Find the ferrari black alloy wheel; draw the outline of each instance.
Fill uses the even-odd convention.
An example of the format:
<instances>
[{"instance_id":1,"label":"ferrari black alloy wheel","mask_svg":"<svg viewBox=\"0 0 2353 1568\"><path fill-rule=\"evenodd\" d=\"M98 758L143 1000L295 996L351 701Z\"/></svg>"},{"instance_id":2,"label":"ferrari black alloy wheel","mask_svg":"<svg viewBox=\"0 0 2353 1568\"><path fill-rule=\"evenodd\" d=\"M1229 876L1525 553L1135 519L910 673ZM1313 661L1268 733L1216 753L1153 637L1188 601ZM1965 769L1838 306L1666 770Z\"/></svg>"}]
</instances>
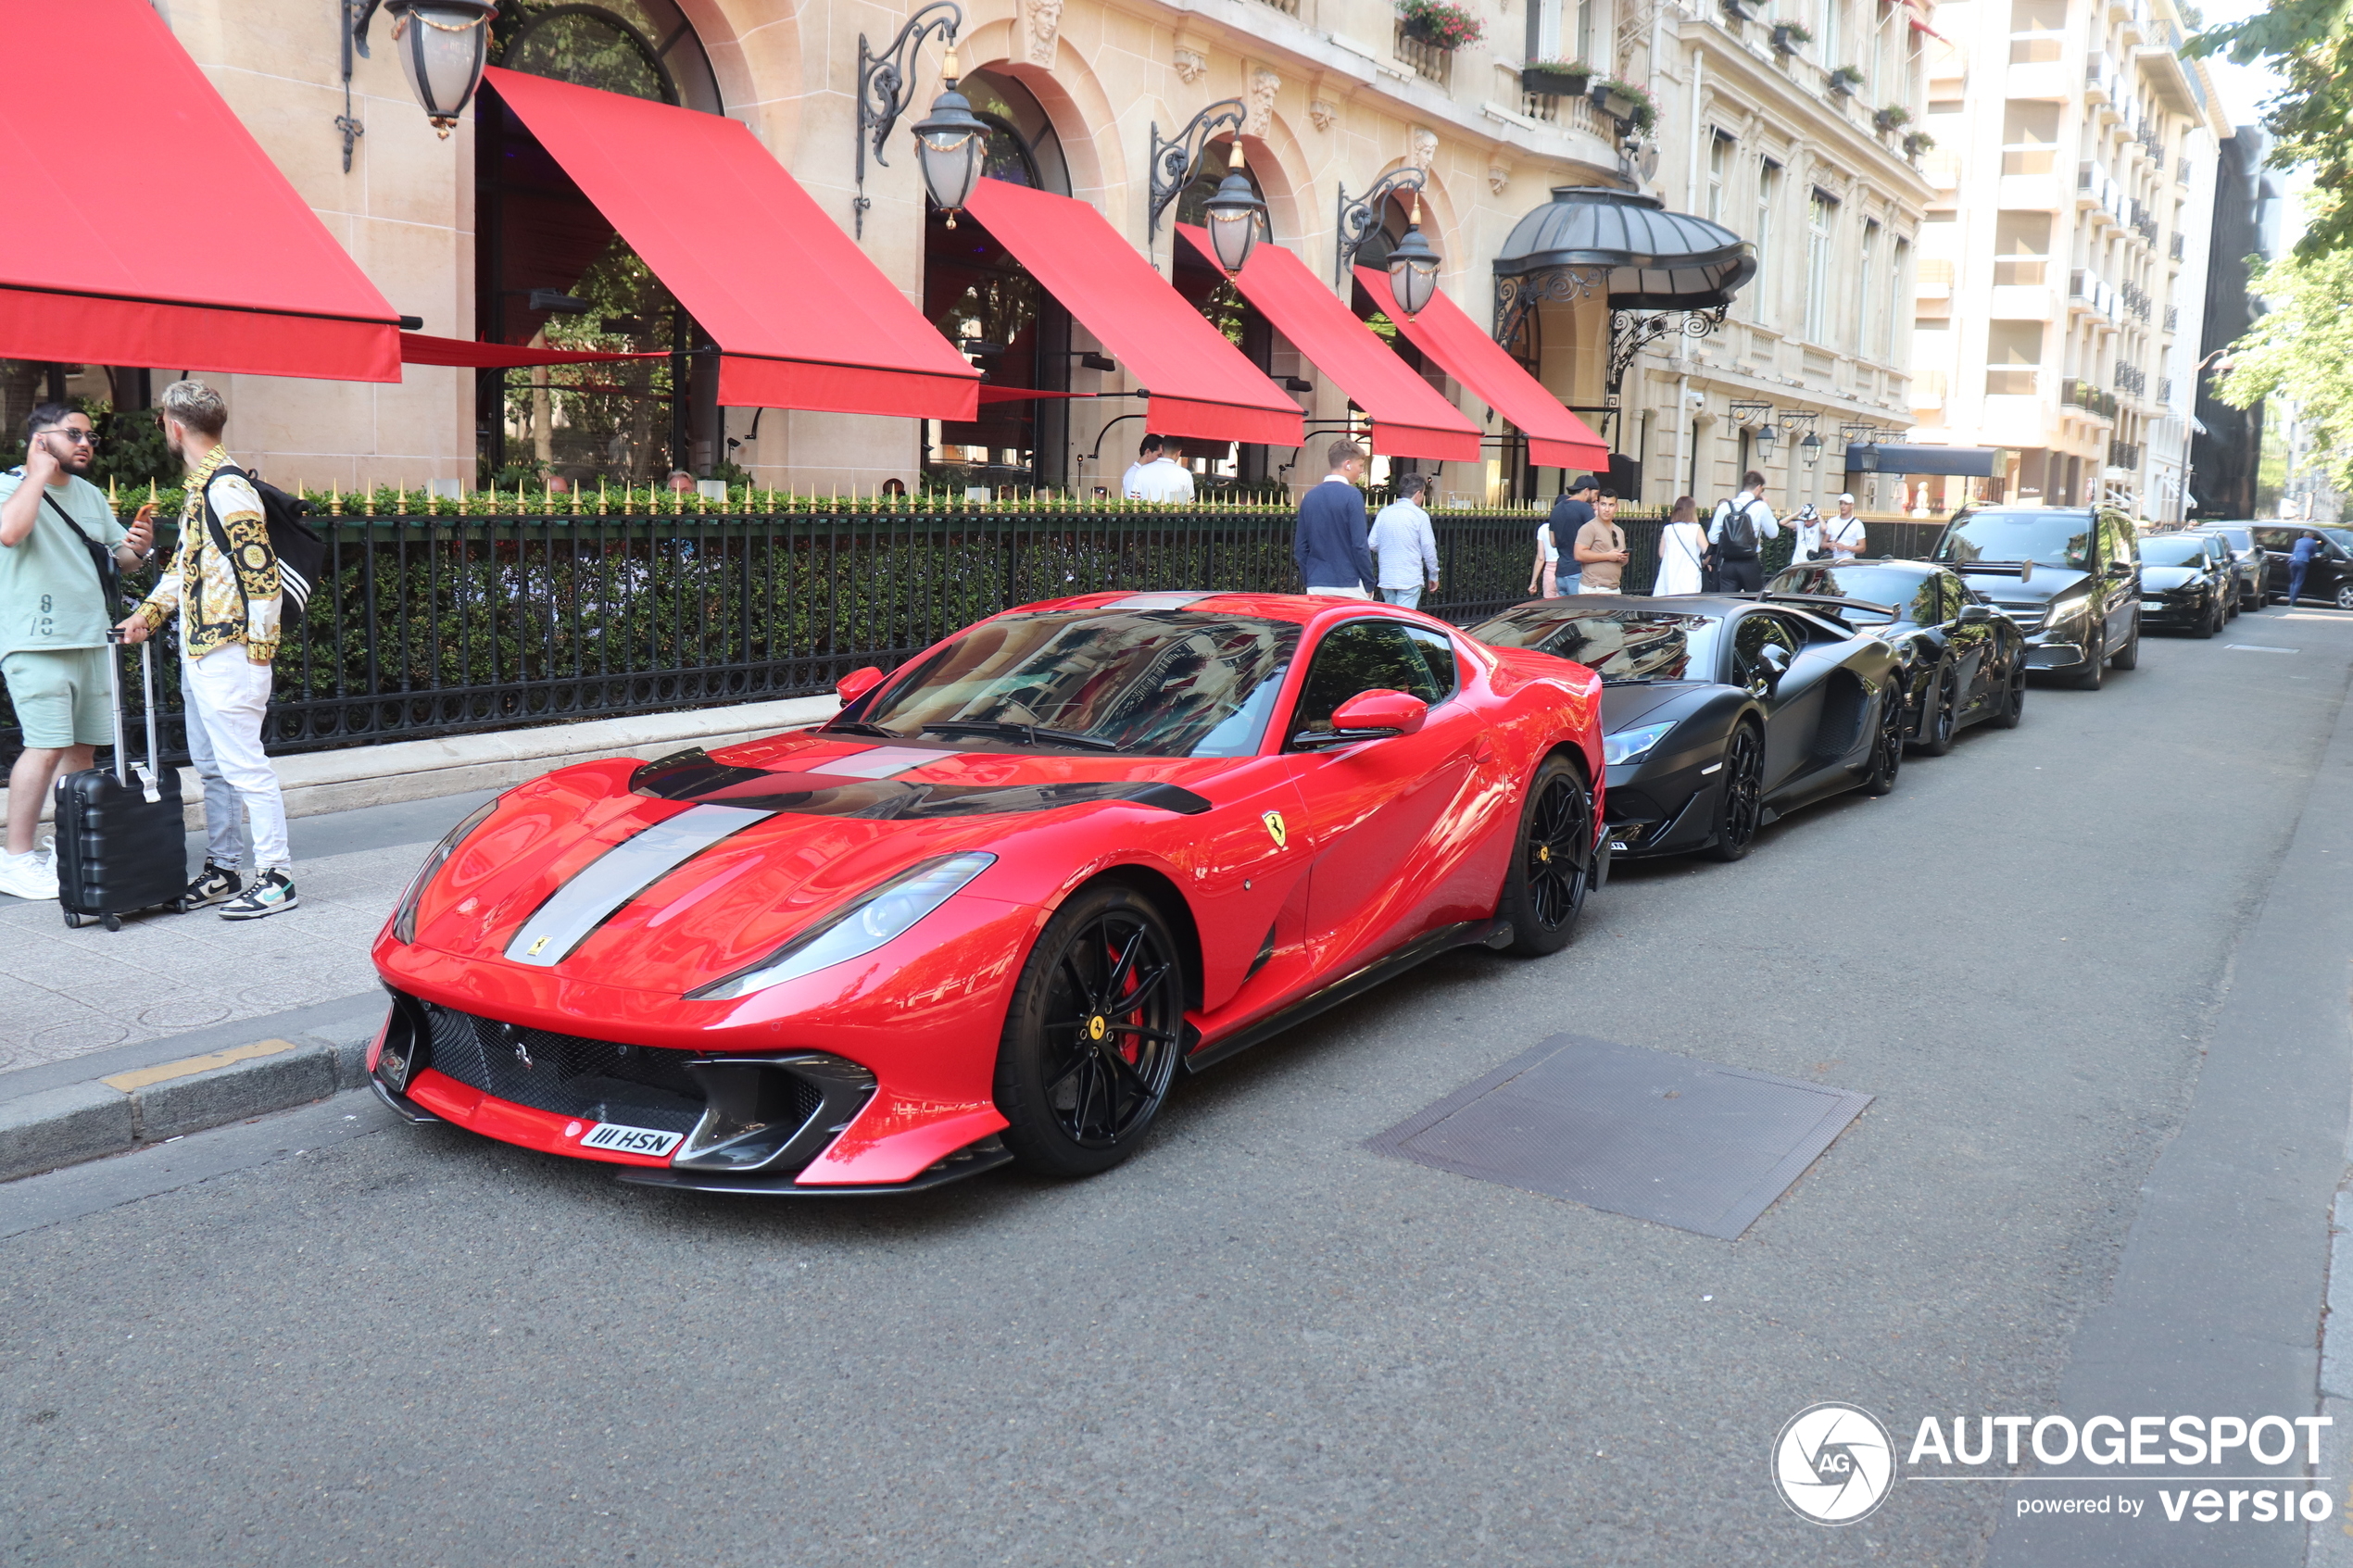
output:
<instances>
[{"instance_id":1,"label":"ferrari black alloy wheel","mask_svg":"<svg viewBox=\"0 0 2353 1568\"><path fill-rule=\"evenodd\" d=\"M1760 734L1753 725L1743 722L1735 727L1722 759L1714 842L1708 852L1717 860L1734 861L1746 857L1760 823L1763 749ZM1896 724L1901 734L1900 714Z\"/></svg>"},{"instance_id":2,"label":"ferrari black alloy wheel","mask_svg":"<svg viewBox=\"0 0 2353 1568\"><path fill-rule=\"evenodd\" d=\"M1941 663L1931 679L1924 710L1919 728L1919 744L1923 753L1930 756L1942 756L1950 753L1954 744L1960 698L1957 667L1948 660Z\"/></svg>"},{"instance_id":3,"label":"ferrari black alloy wheel","mask_svg":"<svg viewBox=\"0 0 2353 1568\"><path fill-rule=\"evenodd\" d=\"M1547 759L1537 771L1525 802L1514 861L1499 902L1498 917L1510 922L1514 934L1509 951L1527 957L1555 953L1569 942L1592 879L1596 853L1594 816L1591 793L1573 763L1557 755Z\"/></svg>"},{"instance_id":4,"label":"ferrari black alloy wheel","mask_svg":"<svg viewBox=\"0 0 2353 1568\"><path fill-rule=\"evenodd\" d=\"M1864 784L1865 793L1874 796L1885 796L1894 787L1904 756L1904 728L1901 707L1896 688L1892 682L1883 693L1878 727L1871 753L1871 766Z\"/></svg>"},{"instance_id":5,"label":"ferrari black alloy wheel","mask_svg":"<svg viewBox=\"0 0 2353 1568\"><path fill-rule=\"evenodd\" d=\"M1023 970L1001 1037L995 1085L997 1105L1011 1123L1001 1136L1023 1166L1044 1174L1076 1176L1096 1173L1124 1160L1139 1142L1165 1098L1180 1053L1184 982L1177 943L1154 906L1130 887L1105 882L1082 890L1062 907L1041 933Z\"/></svg>"},{"instance_id":6,"label":"ferrari black alloy wheel","mask_svg":"<svg viewBox=\"0 0 2353 1568\"><path fill-rule=\"evenodd\" d=\"M1993 721L1997 728L2015 729L2021 722L2026 689L2024 657L2022 653L2014 664L2001 704Z\"/></svg>"}]
</instances>

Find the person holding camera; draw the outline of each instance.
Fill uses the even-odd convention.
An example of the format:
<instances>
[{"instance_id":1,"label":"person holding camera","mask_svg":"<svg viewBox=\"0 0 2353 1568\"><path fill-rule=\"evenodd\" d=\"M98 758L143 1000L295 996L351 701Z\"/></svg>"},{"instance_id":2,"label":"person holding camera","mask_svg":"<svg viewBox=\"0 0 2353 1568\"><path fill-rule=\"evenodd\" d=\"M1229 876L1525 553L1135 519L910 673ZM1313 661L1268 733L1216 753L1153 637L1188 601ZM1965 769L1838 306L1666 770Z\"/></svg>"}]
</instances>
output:
<instances>
[{"instance_id":1,"label":"person holding camera","mask_svg":"<svg viewBox=\"0 0 2353 1568\"><path fill-rule=\"evenodd\" d=\"M33 408L26 423L28 447L24 465L0 477L0 671L23 733L24 749L10 771L5 856L0 856L0 892L28 899L55 899L59 892L53 859L35 847L39 814L58 776L92 767L94 746L113 737L107 627L114 617L114 571L134 570L152 554L152 506L143 506L127 530L109 508L106 494L84 477L96 455L96 439L89 416L68 405L49 401Z\"/></svg>"}]
</instances>

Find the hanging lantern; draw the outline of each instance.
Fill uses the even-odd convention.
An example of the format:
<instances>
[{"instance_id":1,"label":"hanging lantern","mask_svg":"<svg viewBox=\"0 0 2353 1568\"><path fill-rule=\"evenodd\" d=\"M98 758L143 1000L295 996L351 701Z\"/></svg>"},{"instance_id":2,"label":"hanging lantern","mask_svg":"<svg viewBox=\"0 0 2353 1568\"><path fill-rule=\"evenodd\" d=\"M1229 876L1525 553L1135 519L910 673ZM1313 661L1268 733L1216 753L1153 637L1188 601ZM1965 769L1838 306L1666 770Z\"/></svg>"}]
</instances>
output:
<instances>
[{"instance_id":1,"label":"hanging lantern","mask_svg":"<svg viewBox=\"0 0 2353 1568\"><path fill-rule=\"evenodd\" d=\"M393 21L392 38L405 77L439 136L446 139L473 96L484 73L489 39L488 24L497 10L492 0L388 0Z\"/></svg>"},{"instance_id":2,"label":"hanging lantern","mask_svg":"<svg viewBox=\"0 0 2353 1568\"><path fill-rule=\"evenodd\" d=\"M969 103L956 89L958 69L955 53L951 46L943 64L943 88L926 118L911 128L916 139L919 164L931 201L948 214L948 227L954 228L956 212L967 204L984 170L989 127L974 114Z\"/></svg>"},{"instance_id":3,"label":"hanging lantern","mask_svg":"<svg viewBox=\"0 0 2353 1568\"><path fill-rule=\"evenodd\" d=\"M1415 194L1408 230L1389 256L1387 267L1391 293L1403 315L1410 320L1428 305L1435 293L1441 258L1420 233L1419 191Z\"/></svg>"},{"instance_id":4,"label":"hanging lantern","mask_svg":"<svg viewBox=\"0 0 2353 1568\"><path fill-rule=\"evenodd\" d=\"M1823 444L1818 435L1810 431L1800 443L1801 454L1806 464L1810 467L1818 462Z\"/></svg>"},{"instance_id":5,"label":"hanging lantern","mask_svg":"<svg viewBox=\"0 0 2353 1568\"><path fill-rule=\"evenodd\" d=\"M1237 136L1232 148L1229 169L1215 194L1203 204L1214 255L1228 277L1239 274L1256 245L1266 209L1246 176L1243 144Z\"/></svg>"}]
</instances>

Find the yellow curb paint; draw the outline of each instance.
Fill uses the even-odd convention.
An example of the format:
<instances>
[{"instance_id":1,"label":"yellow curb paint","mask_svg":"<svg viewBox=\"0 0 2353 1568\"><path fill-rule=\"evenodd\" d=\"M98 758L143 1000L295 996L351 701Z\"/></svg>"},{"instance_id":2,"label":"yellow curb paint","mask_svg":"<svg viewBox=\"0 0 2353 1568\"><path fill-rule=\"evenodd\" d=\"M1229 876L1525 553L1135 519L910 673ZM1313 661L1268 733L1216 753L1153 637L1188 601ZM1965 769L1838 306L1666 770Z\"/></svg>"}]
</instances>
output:
<instances>
[{"instance_id":1,"label":"yellow curb paint","mask_svg":"<svg viewBox=\"0 0 2353 1568\"><path fill-rule=\"evenodd\" d=\"M190 1076L247 1060L278 1054L297 1048L294 1042L273 1038L107 1077L100 1081L125 1093L178 1078Z\"/></svg>"}]
</instances>

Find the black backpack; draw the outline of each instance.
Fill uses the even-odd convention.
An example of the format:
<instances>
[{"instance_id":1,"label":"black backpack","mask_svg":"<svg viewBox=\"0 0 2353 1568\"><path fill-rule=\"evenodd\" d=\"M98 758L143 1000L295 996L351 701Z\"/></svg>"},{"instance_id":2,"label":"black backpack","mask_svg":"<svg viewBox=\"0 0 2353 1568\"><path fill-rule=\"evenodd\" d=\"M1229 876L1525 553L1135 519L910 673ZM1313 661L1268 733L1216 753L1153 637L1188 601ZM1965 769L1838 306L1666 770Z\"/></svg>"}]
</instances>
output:
<instances>
[{"instance_id":1,"label":"black backpack","mask_svg":"<svg viewBox=\"0 0 2353 1568\"><path fill-rule=\"evenodd\" d=\"M233 472L249 480L262 505L270 546L278 562L282 590L282 625L300 619L324 570L327 548L324 538L301 520L311 510L309 503L253 477L234 465L223 463L212 478ZM216 547L228 556L230 547L225 532L210 506L208 489L202 498L208 526Z\"/></svg>"},{"instance_id":2,"label":"black backpack","mask_svg":"<svg viewBox=\"0 0 2353 1568\"><path fill-rule=\"evenodd\" d=\"M1730 499L1718 503L1718 511L1724 518L1716 546L1722 560L1743 561L1758 558L1758 534L1748 510L1757 503L1754 499L1737 508Z\"/></svg>"}]
</instances>

